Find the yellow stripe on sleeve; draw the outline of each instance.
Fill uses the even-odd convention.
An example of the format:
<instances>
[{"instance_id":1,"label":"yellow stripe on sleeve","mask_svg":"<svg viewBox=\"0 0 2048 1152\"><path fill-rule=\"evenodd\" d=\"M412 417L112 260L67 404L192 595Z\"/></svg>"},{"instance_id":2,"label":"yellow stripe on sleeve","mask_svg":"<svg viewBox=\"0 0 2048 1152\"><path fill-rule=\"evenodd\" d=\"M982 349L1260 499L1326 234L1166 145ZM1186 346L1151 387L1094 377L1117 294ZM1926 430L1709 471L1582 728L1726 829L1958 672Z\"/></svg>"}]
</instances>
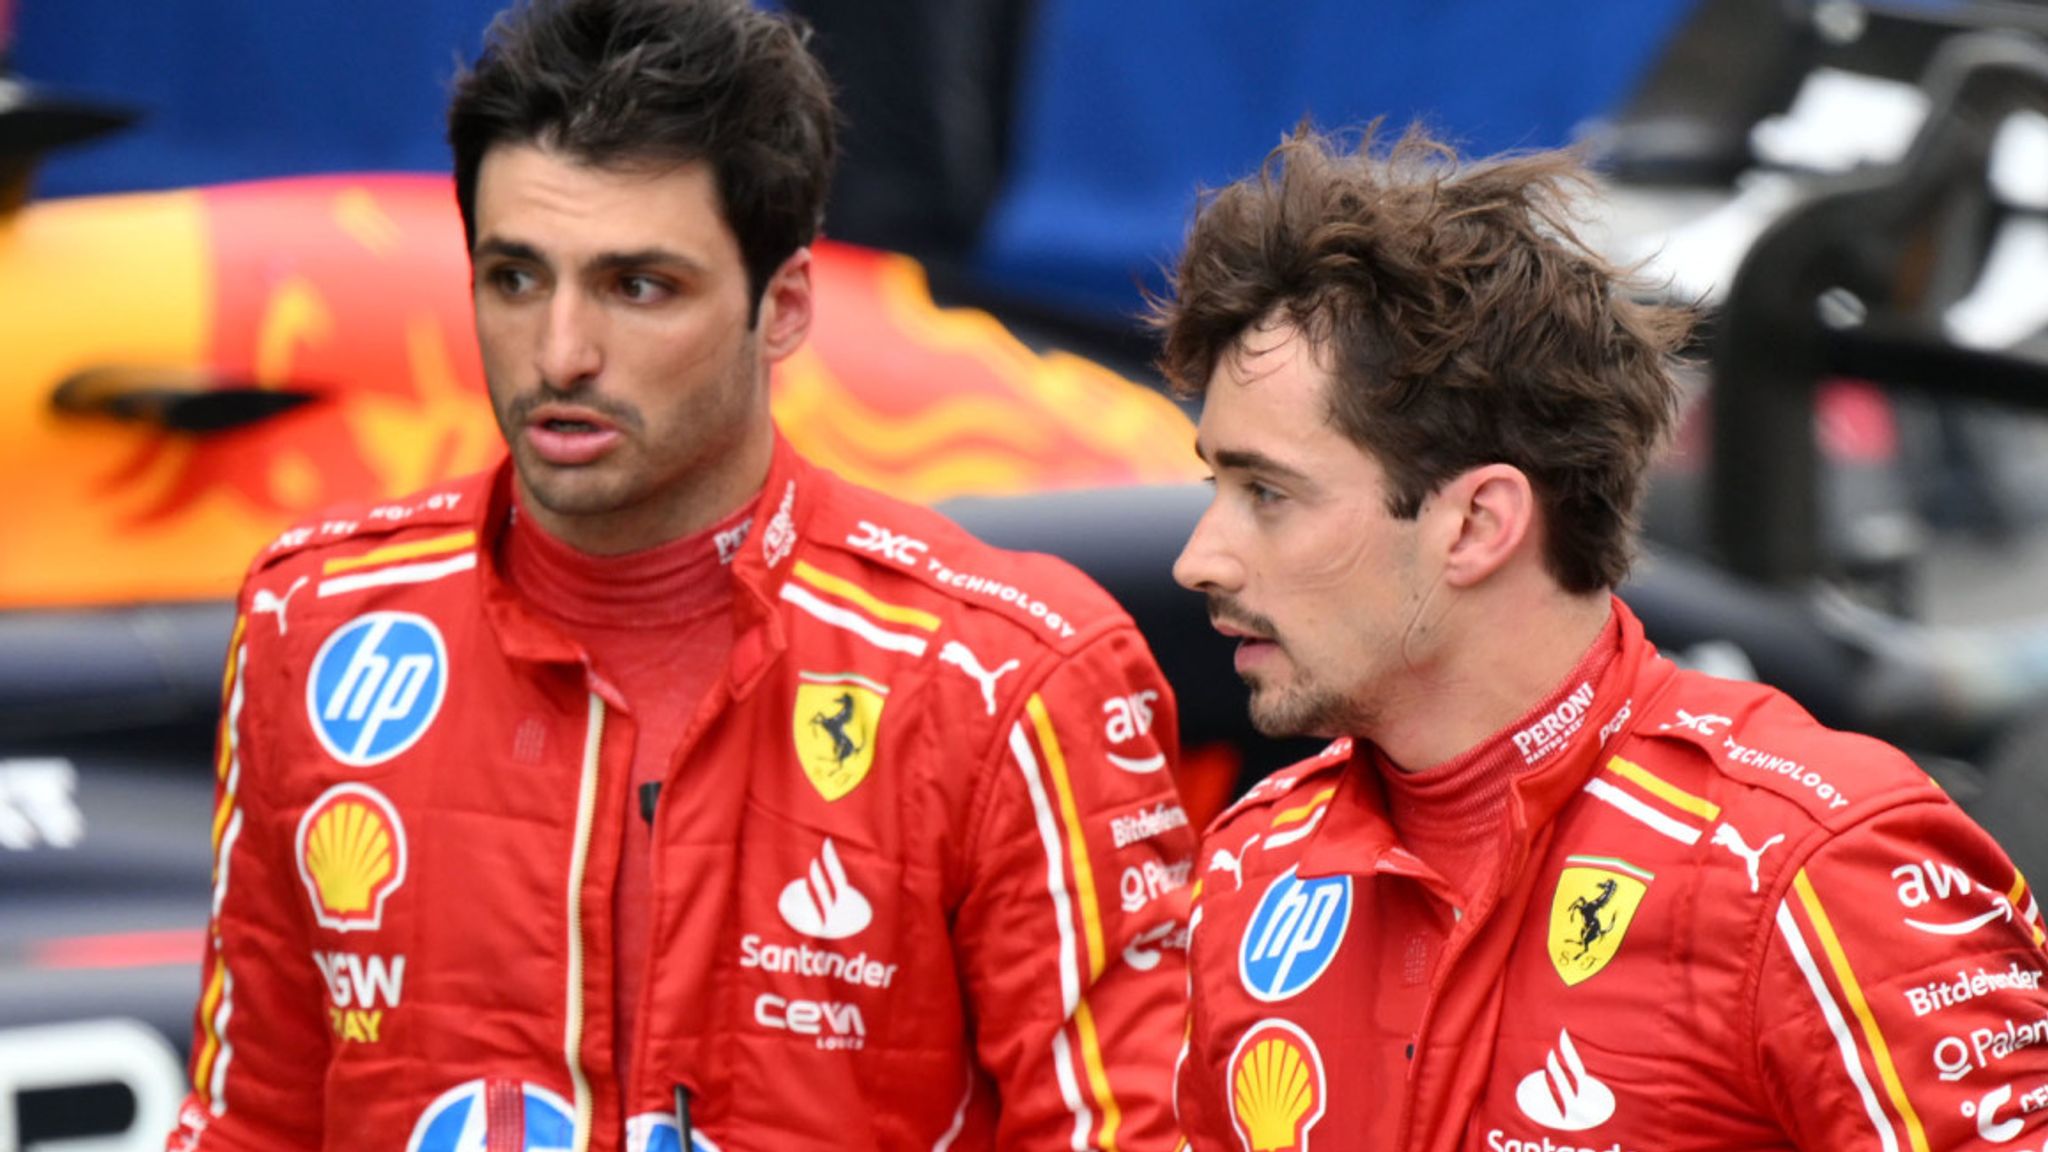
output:
<instances>
[{"instance_id":1,"label":"yellow stripe on sleeve","mask_svg":"<svg viewBox=\"0 0 2048 1152\"><path fill-rule=\"evenodd\" d=\"M330 575L383 564L451 552L474 547L476 540L475 531L464 531L434 538L376 549L362 555L328 561L322 566L323 575Z\"/></svg>"},{"instance_id":2,"label":"yellow stripe on sleeve","mask_svg":"<svg viewBox=\"0 0 2048 1152\"><path fill-rule=\"evenodd\" d=\"M1090 984L1101 976L1106 966L1106 951L1095 883L1068 768L1050 717L1040 695L1032 693L1026 706L1053 782L1066 835L1090 966ZM1104 1152L1115 1152L1115 1131L1120 1125L1120 1111L1106 1074L1088 996L1085 990L1075 1010L1075 1021L1089 1083L1103 1117L1098 1136Z\"/></svg>"},{"instance_id":3,"label":"yellow stripe on sleeve","mask_svg":"<svg viewBox=\"0 0 2048 1152\"><path fill-rule=\"evenodd\" d=\"M899 624L908 625L929 632L936 631L942 622L936 614L880 600L856 584L818 569L806 562L798 560L793 569L794 576L815 588L858 605L877 618Z\"/></svg>"},{"instance_id":4,"label":"yellow stripe on sleeve","mask_svg":"<svg viewBox=\"0 0 2048 1152\"><path fill-rule=\"evenodd\" d=\"M1885 1041L1831 924L1812 887L1805 869L1801 868L1794 877L1795 889L1849 1004L1863 1031L1873 1059L1891 1101L1905 1124L1914 1152L1930 1152L1923 1127L1904 1090Z\"/></svg>"},{"instance_id":5,"label":"yellow stripe on sleeve","mask_svg":"<svg viewBox=\"0 0 2048 1152\"><path fill-rule=\"evenodd\" d=\"M1719 805L1680 789L1636 764L1620 757L1614 757L1608 763L1609 770L1676 807L1710 821L1718 819L1721 811Z\"/></svg>"}]
</instances>

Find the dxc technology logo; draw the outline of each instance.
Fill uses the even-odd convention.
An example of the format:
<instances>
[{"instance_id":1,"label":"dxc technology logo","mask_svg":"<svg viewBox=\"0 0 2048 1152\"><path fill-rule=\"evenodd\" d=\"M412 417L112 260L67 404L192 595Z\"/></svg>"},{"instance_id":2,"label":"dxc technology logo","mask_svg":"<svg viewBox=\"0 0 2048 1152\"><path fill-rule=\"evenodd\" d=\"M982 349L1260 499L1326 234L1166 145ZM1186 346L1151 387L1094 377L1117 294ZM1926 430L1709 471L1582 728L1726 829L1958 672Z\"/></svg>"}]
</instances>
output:
<instances>
[{"instance_id":1,"label":"dxc technology logo","mask_svg":"<svg viewBox=\"0 0 2048 1152\"><path fill-rule=\"evenodd\" d=\"M1295 868L1290 868L1269 886L1254 911L1241 942L1238 961L1242 985L1254 998L1270 1002L1289 998L1313 983L1328 968L1344 937L1352 904L1352 880L1346 876L1298 880Z\"/></svg>"},{"instance_id":2,"label":"dxc technology logo","mask_svg":"<svg viewBox=\"0 0 2048 1152\"><path fill-rule=\"evenodd\" d=\"M307 706L312 726L323 747L342 764L362 768L385 762L410 748L429 728L443 703L448 679L448 659L442 636L432 622L413 613L375 612L356 617L329 636L316 655L307 684Z\"/></svg>"}]
</instances>

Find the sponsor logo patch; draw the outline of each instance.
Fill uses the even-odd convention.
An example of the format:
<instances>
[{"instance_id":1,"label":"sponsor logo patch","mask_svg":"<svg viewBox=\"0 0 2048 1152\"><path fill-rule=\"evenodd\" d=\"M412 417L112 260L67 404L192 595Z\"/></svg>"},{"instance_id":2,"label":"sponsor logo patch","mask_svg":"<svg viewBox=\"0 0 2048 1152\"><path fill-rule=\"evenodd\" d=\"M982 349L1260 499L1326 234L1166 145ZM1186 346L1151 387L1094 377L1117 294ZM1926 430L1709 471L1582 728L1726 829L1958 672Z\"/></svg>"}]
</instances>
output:
<instances>
[{"instance_id":1,"label":"sponsor logo patch","mask_svg":"<svg viewBox=\"0 0 2048 1152\"><path fill-rule=\"evenodd\" d=\"M1908 927L1927 934L1954 936L1968 935L1994 922L2010 922L2015 914L2011 900L2003 893L1978 882L1959 867L1940 860L1926 859L1900 865L1891 871L1899 904L1913 914L1902 919Z\"/></svg>"},{"instance_id":2,"label":"sponsor logo patch","mask_svg":"<svg viewBox=\"0 0 2048 1152\"><path fill-rule=\"evenodd\" d=\"M867 1033L863 1017L857 1005L841 1002L786 998L770 993L761 993L754 1003L754 1022L768 1029L788 1032L814 1038L817 1049L832 1051L862 1049Z\"/></svg>"},{"instance_id":3,"label":"sponsor logo patch","mask_svg":"<svg viewBox=\"0 0 2048 1152\"><path fill-rule=\"evenodd\" d=\"M1851 801L1818 772L1797 761L1739 743L1732 736L1723 738L1722 748L1727 759L1732 763L1768 773L1781 775L1813 791L1818 798L1827 802L1830 811L1846 806Z\"/></svg>"},{"instance_id":4,"label":"sponsor logo patch","mask_svg":"<svg viewBox=\"0 0 2048 1152\"><path fill-rule=\"evenodd\" d=\"M1600 1125L1612 1118L1616 1109L1616 1101L1611 1089L1588 1072L1567 1031L1561 1029L1557 1044L1547 1057L1544 1068L1531 1072L1518 1083L1516 1095L1517 1106L1530 1120L1556 1131L1583 1131Z\"/></svg>"},{"instance_id":5,"label":"sponsor logo patch","mask_svg":"<svg viewBox=\"0 0 2048 1152\"><path fill-rule=\"evenodd\" d=\"M834 979L857 987L888 988L900 966L873 959L864 950L850 955L811 947L807 944L783 945L768 942L756 934L747 934L741 938L740 967L748 969Z\"/></svg>"},{"instance_id":6,"label":"sponsor logo patch","mask_svg":"<svg viewBox=\"0 0 2048 1152\"><path fill-rule=\"evenodd\" d=\"M1905 996L1916 1017L1923 1017L1996 991L2009 990L2039 990L2043 974L2040 970L2023 968L2015 961L2004 971L1988 971L1980 966L1974 973L1958 969L1953 980L1940 980L1904 990Z\"/></svg>"},{"instance_id":7,"label":"sponsor logo patch","mask_svg":"<svg viewBox=\"0 0 2048 1152\"><path fill-rule=\"evenodd\" d=\"M1595 691L1590 683L1582 682L1551 711L1525 728L1513 734L1513 742L1527 764L1538 763L1566 745L1583 725L1587 711L1594 703Z\"/></svg>"},{"instance_id":8,"label":"sponsor logo patch","mask_svg":"<svg viewBox=\"0 0 2048 1152\"><path fill-rule=\"evenodd\" d=\"M799 762L808 780L824 799L832 802L852 792L866 777L873 763L874 741L888 689L854 675L826 676L803 673L804 682L797 687L792 717L792 733Z\"/></svg>"},{"instance_id":9,"label":"sponsor logo patch","mask_svg":"<svg viewBox=\"0 0 2048 1152\"><path fill-rule=\"evenodd\" d=\"M940 662L957 668L980 686L988 716L996 715L996 686L998 679L1020 667L1020 661L1015 658L1004 661L992 670L986 669L972 651L959 641L948 641L942 648L939 655Z\"/></svg>"},{"instance_id":10,"label":"sponsor logo patch","mask_svg":"<svg viewBox=\"0 0 2048 1152\"><path fill-rule=\"evenodd\" d=\"M882 556L904 566L915 568L923 559L929 547L925 542L905 534L896 533L889 529L866 520L859 520L857 524L857 532L847 536L845 542L848 546L872 554Z\"/></svg>"},{"instance_id":11,"label":"sponsor logo patch","mask_svg":"<svg viewBox=\"0 0 2048 1152\"><path fill-rule=\"evenodd\" d=\"M1161 800L1153 806L1129 815L1113 817L1111 823L1114 846L1119 849L1141 842L1188 825L1188 818L1182 806Z\"/></svg>"},{"instance_id":12,"label":"sponsor logo patch","mask_svg":"<svg viewBox=\"0 0 2048 1152\"><path fill-rule=\"evenodd\" d=\"M330 635L317 652L307 683L307 706L312 728L324 749L341 764L361 768L383 763L411 748L432 725L446 695L449 660L441 634L431 621L410 612L372 612L352 619Z\"/></svg>"},{"instance_id":13,"label":"sponsor logo patch","mask_svg":"<svg viewBox=\"0 0 2048 1152\"><path fill-rule=\"evenodd\" d=\"M830 838L825 838L818 857L810 862L806 876L790 882L779 895L778 909L786 923L798 932L819 939L843 939L859 933L872 922L872 907L866 897L851 884Z\"/></svg>"},{"instance_id":14,"label":"sponsor logo patch","mask_svg":"<svg viewBox=\"0 0 2048 1152\"><path fill-rule=\"evenodd\" d=\"M1161 895L1186 887L1193 862L1189 859L1171 864L1163 864L1154 860L1148 860L1139 865L1126 867L1120 877L1121 908L1128 914L1140 911Z\"/></svg>"},{"instance_id":15,"label":"sponsor logo patch","mask_svg":"<svg viewBox=\"0 0 2048 1152\"><path fill-rule=\"evenodd\" d=\"M1309 1035L1294 1023L1279 1019L1267 1019L1255 1025L1240 1039L1226 1066L1227 1090L1230 1099L1233 1126L1245 1152L1308 1152L1310 1131L1324 1115L1327 1099L1324 1069L1318 1049Z\"/></svg>"},{"instance_id":16,"label":"sponsor logo patch","mask_svg":"<svg viewBox=\"0 0 2048 1152\"><path fill-rule=\"evenodd\" d=\"M794 481L790 481L787 485L778 508L763 533L762 544L765 566L769 569L775 569L793 550L797 540L793 520Z\"/></svg>"},{"instance_id":17,"label":"sponsor logo patch","mask_svg":"<svg viewBox=\"0 0 2048 1152\"><path fill-rule=\"evenodd\" d=\"M1599 973L1615 956L1654 875L1616 859L1572 855L1561 872L1554 895L1549 934L1549 955L1557 972L1568 986L1576 985Z\"/></svg>"},{"instance_id":18,"label":"sponsor logo patch","mask_svg":"<svg viewBox=\"0 0 2048 1152\"><path fill-rule=\"evenodd\" d=\"M345 783L329 788L304 813L298 825L295 852L299 871L320 926L342 932L380 929L385 902L404 883L407 849L403 825L390 801L375 789L363 784Z\"/></svg>"},{"instance_id":19,"label":"sponsor logo patch","mask_svg":"<svg viewBox=\"0 0 2048 1152\"><path fill-rule=\"evenodd\" d=\"M570 1152L575 1146L574 1110L562 1096L545 1088L508 1079L471 1080L445 1092L429 1105L416 1124L405 1152Z\"/></svg>"},{"instance_id":20,"label":"sponsor logo patch","mask_svg":"<svg viewBox=\"0 0 2048 1152\"><path fill-rule=\"evenodd\" d=\"M1353 885L1349 876L1301 880L1292 866L1269 885L1252 913L1240 945L1238 966L1242 984L1253 997L1268 1002L1283 1000L1303 991L1326 971L1342 943L1352 907Z\"/></svg>"},{"instance_id":21,"label":"sponsor logo patch","mask_svg":"<svg viewBox=\"0 0 2048 1152\"><path fill-rule=\"evenodd\" d=\"M1745 866L1750 890L1753 894L1758 892L1760 884L1759 869L1762 856L1771 848L1786 838L1782 833L1770 836L1759 845L1753 848L1745 841L1741 833L1731 824L1725 822L1715 827L1711 841L1713 845L1723 847L1742 860Z\"/></svg>"},{"instance_id":22,"label":"sponsor logo patch","mask_svg":"<svg viewBox=\"0 0 2048 1152\"><path fill-rule=\"evenodd\" d=\"M375 1043L380 1041L386 1012L401 1002L406 959L404 955L391 956L328 951L313 953L313 958L329 991L331 1003L329 1009L330 1023L336 1037L346 1042Z\"/></svg>"}]
</instances>

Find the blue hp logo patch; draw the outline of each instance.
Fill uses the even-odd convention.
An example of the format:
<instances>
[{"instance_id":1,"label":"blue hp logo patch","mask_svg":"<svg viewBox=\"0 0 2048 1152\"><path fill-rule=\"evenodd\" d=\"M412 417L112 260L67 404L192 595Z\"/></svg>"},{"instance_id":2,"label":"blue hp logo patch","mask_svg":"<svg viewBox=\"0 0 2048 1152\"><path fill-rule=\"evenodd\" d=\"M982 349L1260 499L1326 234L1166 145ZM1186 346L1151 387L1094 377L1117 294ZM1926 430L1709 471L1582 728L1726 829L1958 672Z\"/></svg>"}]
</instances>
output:
<instances>
[{"instance_id":1,"label":"blue hp logo patch","mask_svg":"<svg viewBox=\"0 0 2048 1152\"><path fill-rule=\"evenodd\" d=\"M1247 926L1239 951L1239 971L1242 984L1254 998L1269 1002L1287 999L1309 986L1327 970L1345 935L1352 903L1352 880L1348 875L1300 881L1292 867L1274 881L1260 899Z\"/></svg>"},{"instance_id":2,"label":"blue hp logo patch","mask_svg":"<svg viewBox=\"0 0 2048 1152\"><path fill-rule=\"evenodd\" d=\"M528 1152L570 1152L575 1146L574 1110L564 1098L546 1088L510 1080L472 1080L447 1091L433 1102L419 1120L406 1147L406 1152L482 1152L502 1148ZM512 1133L492 1131L509 1117L519 1125Z\"/></svg>"},{"instance_id":3,"label":"blue hp logo patch","mask_svg":"<svg viewBox=\"0 0 2048 1152\"><path fill-rule=\"evenodd\" d=\"M412 613L374 612L357 617L329 636L316 655L306 689L310 722L323 747L340 763L359 768L383 763L408 749L425 733L437 715L446 693L448 662L443 638L430 620Z\"/></svg>"}]
</instances>

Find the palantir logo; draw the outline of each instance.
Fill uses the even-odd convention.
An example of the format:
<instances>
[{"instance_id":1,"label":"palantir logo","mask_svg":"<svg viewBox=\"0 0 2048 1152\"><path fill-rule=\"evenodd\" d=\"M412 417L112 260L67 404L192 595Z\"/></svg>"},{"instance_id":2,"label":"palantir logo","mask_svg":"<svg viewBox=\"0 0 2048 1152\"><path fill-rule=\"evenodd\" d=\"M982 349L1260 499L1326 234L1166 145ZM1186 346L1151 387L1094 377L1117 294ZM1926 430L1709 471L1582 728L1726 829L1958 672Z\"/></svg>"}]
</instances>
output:
<instances>
[{"instance_id":1,"label":"palantir logo","mask_svg":"<svg viewBox=\"0 0 2048 1152\"><path fill-rule=\"evenodd\" d=\"M1517 1086L1516 1101L1523 1113L1538 1124L1558 1131L1582 1131L1603 1124L1615 1114L1616 1102L1611 1089L1589 1073L1577 1052L1567 1030L1561 1030L1557 1047L1547 1055L1545 1068L1531 1073Z\"/></svg>"},{"instance_id":2,"label":"palantir logo","mask_svg":"<svg viewBox=\"0 0 2048 1152\"><path fill-rule=\"evenodd\" d=\"M467 1081L443 1093L423 1112L406 1147L406 1152L570 1152L576 1146L574 1110L561 1095L539 1086L508 1079L493 1078ZM498 1130L510 1119L511 1131Z\"/></svg>"},{"instance_id":3,"label":"palantir logo","mask_svg":"<svg viewBox=\"0 0 2048 1152\"><path fill-rule=\"evenodd\" d=\"M851 885L830 838L825 838L818 857L811 861L806 876L791 882L784 888L778 901L778 909L787 923L795 930L815 938L841 940L854 935L868 926L872 919L872 908L865 896Z\"/></svg>"},{"instance_id":4,"label":"palantir logo","mask_svg":"<svg viewBox=\"0 0 2048 1152\"><path fill-rule=\"evenodd\" d=\"M324 748L341 763L360 768L386 762L411 747L431 727L446 694L448 662L444 639L431 621L410 612L375 612L356 617L329 636L315 657L307 685L307 707L313 729Z\"/></svg>"},{"instance_id":5,"label":"palantir logo","mask_svg":"<svg viewBox=\"0 0 2048 1152\"><path fill-rule=\"evenodd\" d=\"M1254 910L1240 945L1239 964L1241 983L1251 995L1265 1002L1279 1001L1295 995L1315 981L1327 969L1344 938L1352 902L1352 882L1348 875L1300 881L1294 868L1290 868L1269 886Z\"/></svg>"}]
</instances>

